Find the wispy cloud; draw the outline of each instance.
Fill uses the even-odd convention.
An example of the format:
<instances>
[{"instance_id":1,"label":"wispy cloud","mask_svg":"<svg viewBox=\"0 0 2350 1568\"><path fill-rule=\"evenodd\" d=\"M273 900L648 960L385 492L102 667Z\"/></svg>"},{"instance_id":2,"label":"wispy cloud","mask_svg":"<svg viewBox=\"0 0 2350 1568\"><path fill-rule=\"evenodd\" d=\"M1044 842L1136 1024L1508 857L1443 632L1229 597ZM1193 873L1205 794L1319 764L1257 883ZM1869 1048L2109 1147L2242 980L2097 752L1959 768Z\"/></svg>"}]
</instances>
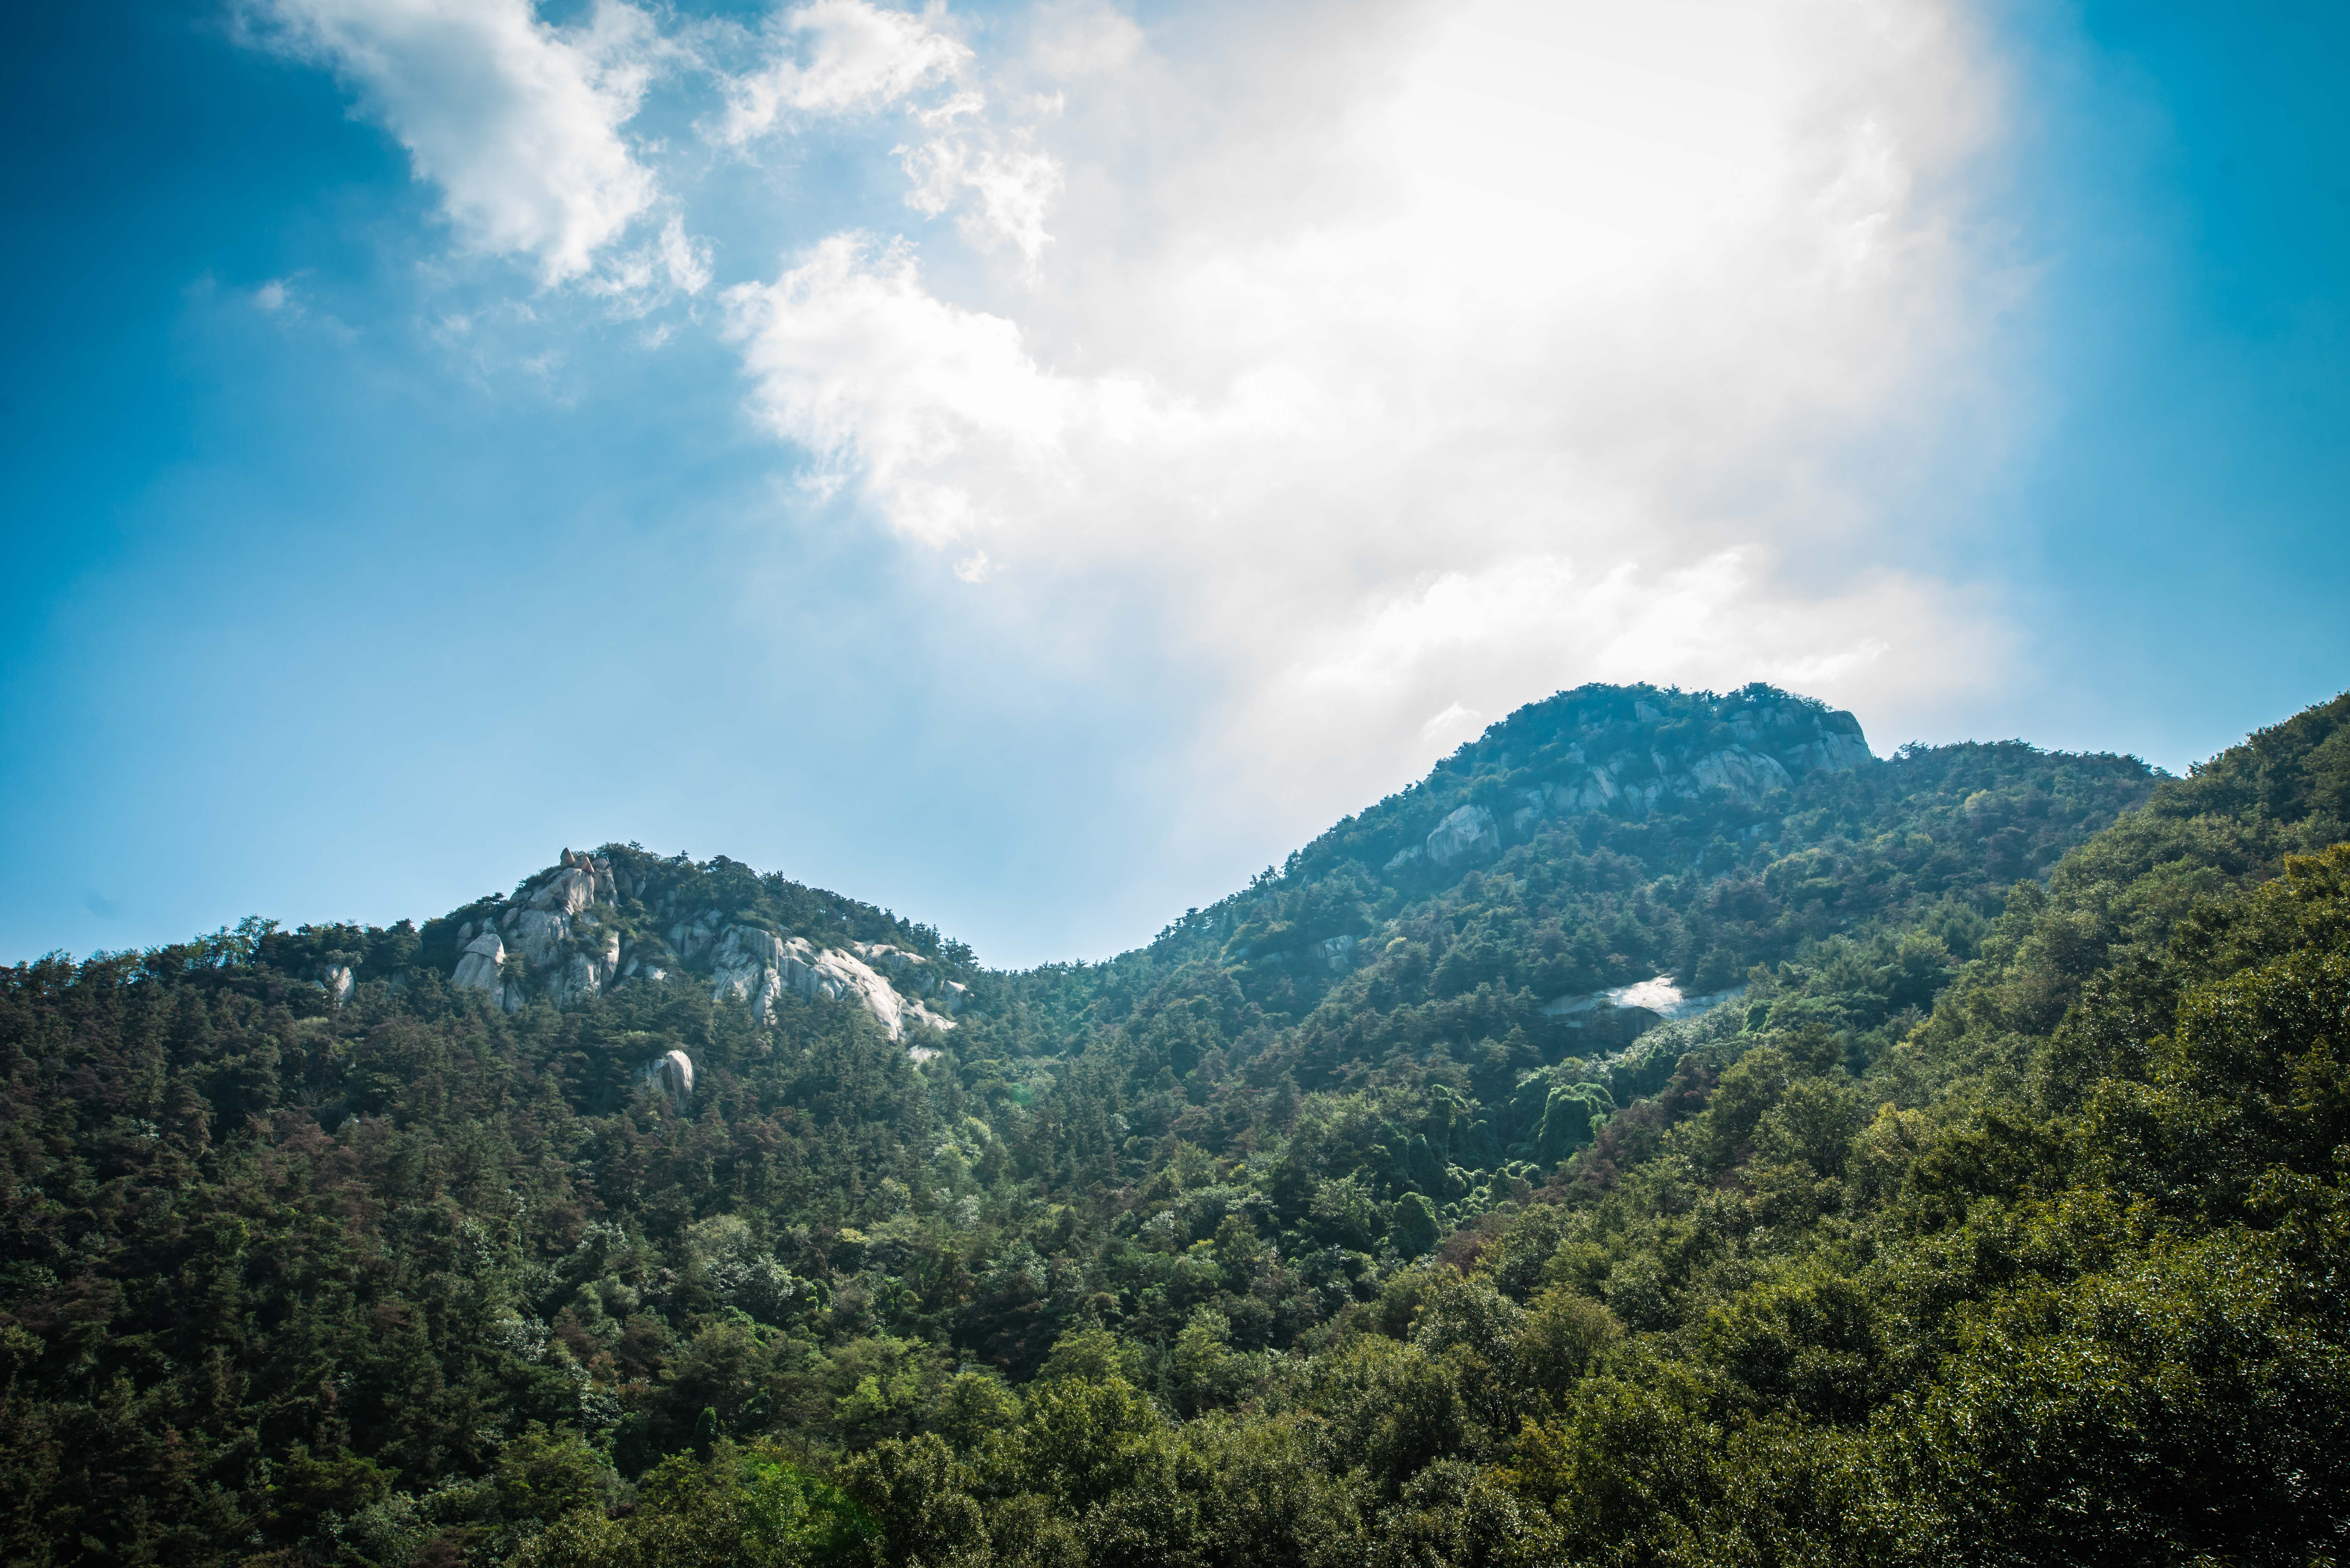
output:
<instances>
[{"instance_id":1,"label":"wispy cloud","mask_svg":"<svg viewBox=\"0 0 2350 1568\"><path fill-rule=\"evenodd\" d=\"M250 0L243 14L255 39L328 66L351 88L360 113L384 126L406 148L417 176L441 190L445 217L469 249L526 258L548 285L579 277L656 201L660 183L622 135L667 47L649 15L619 0L599 0L579 26L560 28L540 20L529 0Z\"/></svg>"},{"instance_id":2,"label":"wispy cloud","mask_svg":"<svg viewBox=\"0 0 2350 1568\"><path fill-rule=\"evenodd\" d=\"M861 0L816 0L774 16L765 29L764 57L755 67L723 81L726 112L718 130L723 140L740 146L773 133L796 118L833 116L875 111L956 76L972 57L969 47L912 14L881 8Z\"/></svg>"},{"instance_id":3,"label":"wispy cloud","mask_svg":"<svg viewBox=\"0 0 2350 1568\"><path fill-rule=\"evenodd\" d=\"M1045 222L1065 184L1065 172L1060 161L1033 146L1034 128L1006 130L983 123L965 123L983 110L983 100L976 94L964 96L923 118L927 138L896 149L910 184L904 201L917 211L935 215L963 207L963 234L981 244L1007 243L1026 261L1031 277L1050 239Z\"/></svg>"}]
</instances>

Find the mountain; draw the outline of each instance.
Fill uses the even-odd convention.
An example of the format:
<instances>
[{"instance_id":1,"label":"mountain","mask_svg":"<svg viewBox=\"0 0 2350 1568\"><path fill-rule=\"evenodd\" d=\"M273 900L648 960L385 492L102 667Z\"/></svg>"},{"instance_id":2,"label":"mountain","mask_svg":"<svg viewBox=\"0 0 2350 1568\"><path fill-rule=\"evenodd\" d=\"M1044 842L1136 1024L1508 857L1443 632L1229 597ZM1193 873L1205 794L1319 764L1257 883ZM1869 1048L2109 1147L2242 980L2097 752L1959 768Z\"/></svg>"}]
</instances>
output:
<instances>
[{"instance_id":1,"label":"mountain","mask_svg":"<svg viewBox=\"0 0 2350 1568\"><path fill-rule=\"evenodd\" d=\"M2011 742L1871 752L1851 715L1762 686L1725 694L1588 686L1530 706L1226 898L1108 962L993 971L931 927L747 867L604 845L421 925L243 927L153 951L17 965L0 985L0 1550L19 1563L1388 1563L2313 1560L2341 1551L2350 1338L2339 1304L2350 979L2350 698L2263 732L2187 777Z\"/></svg>"}]
</instances>

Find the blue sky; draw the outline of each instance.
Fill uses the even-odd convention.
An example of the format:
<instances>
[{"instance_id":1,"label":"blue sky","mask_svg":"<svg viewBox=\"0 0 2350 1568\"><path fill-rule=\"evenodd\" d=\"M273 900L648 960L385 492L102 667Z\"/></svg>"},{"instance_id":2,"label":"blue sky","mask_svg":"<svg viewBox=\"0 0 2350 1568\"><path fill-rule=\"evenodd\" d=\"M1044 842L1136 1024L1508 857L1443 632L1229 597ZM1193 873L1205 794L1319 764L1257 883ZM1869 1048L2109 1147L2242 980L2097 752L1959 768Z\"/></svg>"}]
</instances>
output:
<instances>
[{"instance_id":1,"label":"blue sky","mask_svg":"<svg viewBox=\"0 0 2350 1568\"><path fill-rule=\"evenodd\" d=\"M2176 769L2350 683L2347 295L2350 291L2350 14L2334 5L1440 5L945 7L528 5L507 0L261 0L47 9L9 52L4 511L0 608L0 960L164 941L259 910L288 920L432 914L597 841L733 857L933 920L1000 964L1110 953L1222 891L1520 703L1588 679L1794 685L1856 710L1875 742L2000 737L2136 753Z\"/></svg>"}]
</instances>

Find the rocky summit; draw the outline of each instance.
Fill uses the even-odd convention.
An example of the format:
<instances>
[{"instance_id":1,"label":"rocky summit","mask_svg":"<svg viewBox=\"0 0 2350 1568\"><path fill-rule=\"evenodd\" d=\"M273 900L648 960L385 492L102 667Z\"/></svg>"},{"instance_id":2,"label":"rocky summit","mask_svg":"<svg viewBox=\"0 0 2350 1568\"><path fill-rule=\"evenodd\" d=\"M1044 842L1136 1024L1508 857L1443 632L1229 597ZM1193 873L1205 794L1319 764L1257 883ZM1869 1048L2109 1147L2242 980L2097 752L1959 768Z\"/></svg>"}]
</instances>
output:
<instances>
[{"instance_id":1,"label":"rocky summit","mask_svg":"<svg viewBox=\"0 0 2350 1568\"><path fill-rule=\"evenodd\" d=\"M911 1029L949 1030L969 988L929 957L887 942L848 940L833 947L775 930L754 915L712 903L716 882L697 895L701 876L681 877L676 865L613 849L591 854L565 848L556 865L525 880L511 898L488 899L453 922L459 954L448 978L453 986L488 992L510 1014L536 996L561 1007L583 1002L631 981L660 982L674 978L707 984L712 996L740 1000L764 1023L785 997L852 1002L870 1013L894 1041Z\"/></svg>"},{"instance_id":2,"label":"rocky summit","mask_svg":"<svg viewBox=\"0 0 2350 1568\"><path fill-rule=\"evenodd\" d=\"M1598 688L1575 693L1543 745L1541 775L1520 784L1500 806L1467 804L1448 814L1419 843L1406 845L1387 861L1385 870L1403 870L1419 862L1438 868L1498 854L1506 837L1523 840L1546 818L1596 812L1640 819L1672 803L1695 803L1715 793L1754 804L1812 775L1846 771L1876 761L1855 716L1760 686L1724 697L1646 696ZM1488 734L1477 749L1498 749L1506 763L1508 737ZM1537 705L1513 718L1515 724L1536 718L1546 705Z\"/></svg>"}]
</instances>

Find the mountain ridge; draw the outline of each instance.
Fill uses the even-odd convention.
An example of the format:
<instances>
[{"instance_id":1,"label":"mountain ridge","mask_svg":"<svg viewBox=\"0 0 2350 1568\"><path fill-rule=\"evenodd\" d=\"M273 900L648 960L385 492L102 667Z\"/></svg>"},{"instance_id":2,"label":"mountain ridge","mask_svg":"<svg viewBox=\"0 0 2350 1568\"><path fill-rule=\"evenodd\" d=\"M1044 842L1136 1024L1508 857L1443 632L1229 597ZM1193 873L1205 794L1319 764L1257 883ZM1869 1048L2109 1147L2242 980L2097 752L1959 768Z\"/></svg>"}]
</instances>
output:
<instances>
[{"instance_id":1,"label":"mountain ridge","mask_svg":"<svg viewBox=\"0 0 2350 1568\"><path fill-rule=\"evenodd\" d=\"M348 926L301 928L295 939L320 950L307 972L345 1001L361 974L386 977L405 959L447 969L449 983L490 995L511 1014L535 998L560 1007L589 1001L617 984L688 973L743 1002L764 1022L782 997L856 1001L897 1041L910 1030L951 1031L977 972L968 948L855 900L754 871L722 856L703 864L611 842L592 852L563 849L556 864L524 877L511 896L491 895L418 927L413 950ZM1318 880L1350 860L1402 887L1421 890L1495 859L1552 821L1595 814L1634 823L1708 800L1753 809L1737 831L1749 845L1775 830L1762 806L1776 794L1792 798L1800 781L1878 765L1856 717L1814 700L1756 682L1725 694L1640 685L1578 687L1517 710L1436 764L1422 780L1341 821L1291 855L1276 883ZM1362 937L1344 929L1313 939L1311 960L1344 974ZM1228 942L1227 958L1293 962L1281 931ZM1542 999L1555 1016L1602 992L1597 985ZM300 970L296 943L272 932L264 955ZM1613 991L1672 977L1614 974ZM835 921L873 934L835 944ZM1228 919L1253 888L1211 906Z\"/></svg>"}]
</instances>

